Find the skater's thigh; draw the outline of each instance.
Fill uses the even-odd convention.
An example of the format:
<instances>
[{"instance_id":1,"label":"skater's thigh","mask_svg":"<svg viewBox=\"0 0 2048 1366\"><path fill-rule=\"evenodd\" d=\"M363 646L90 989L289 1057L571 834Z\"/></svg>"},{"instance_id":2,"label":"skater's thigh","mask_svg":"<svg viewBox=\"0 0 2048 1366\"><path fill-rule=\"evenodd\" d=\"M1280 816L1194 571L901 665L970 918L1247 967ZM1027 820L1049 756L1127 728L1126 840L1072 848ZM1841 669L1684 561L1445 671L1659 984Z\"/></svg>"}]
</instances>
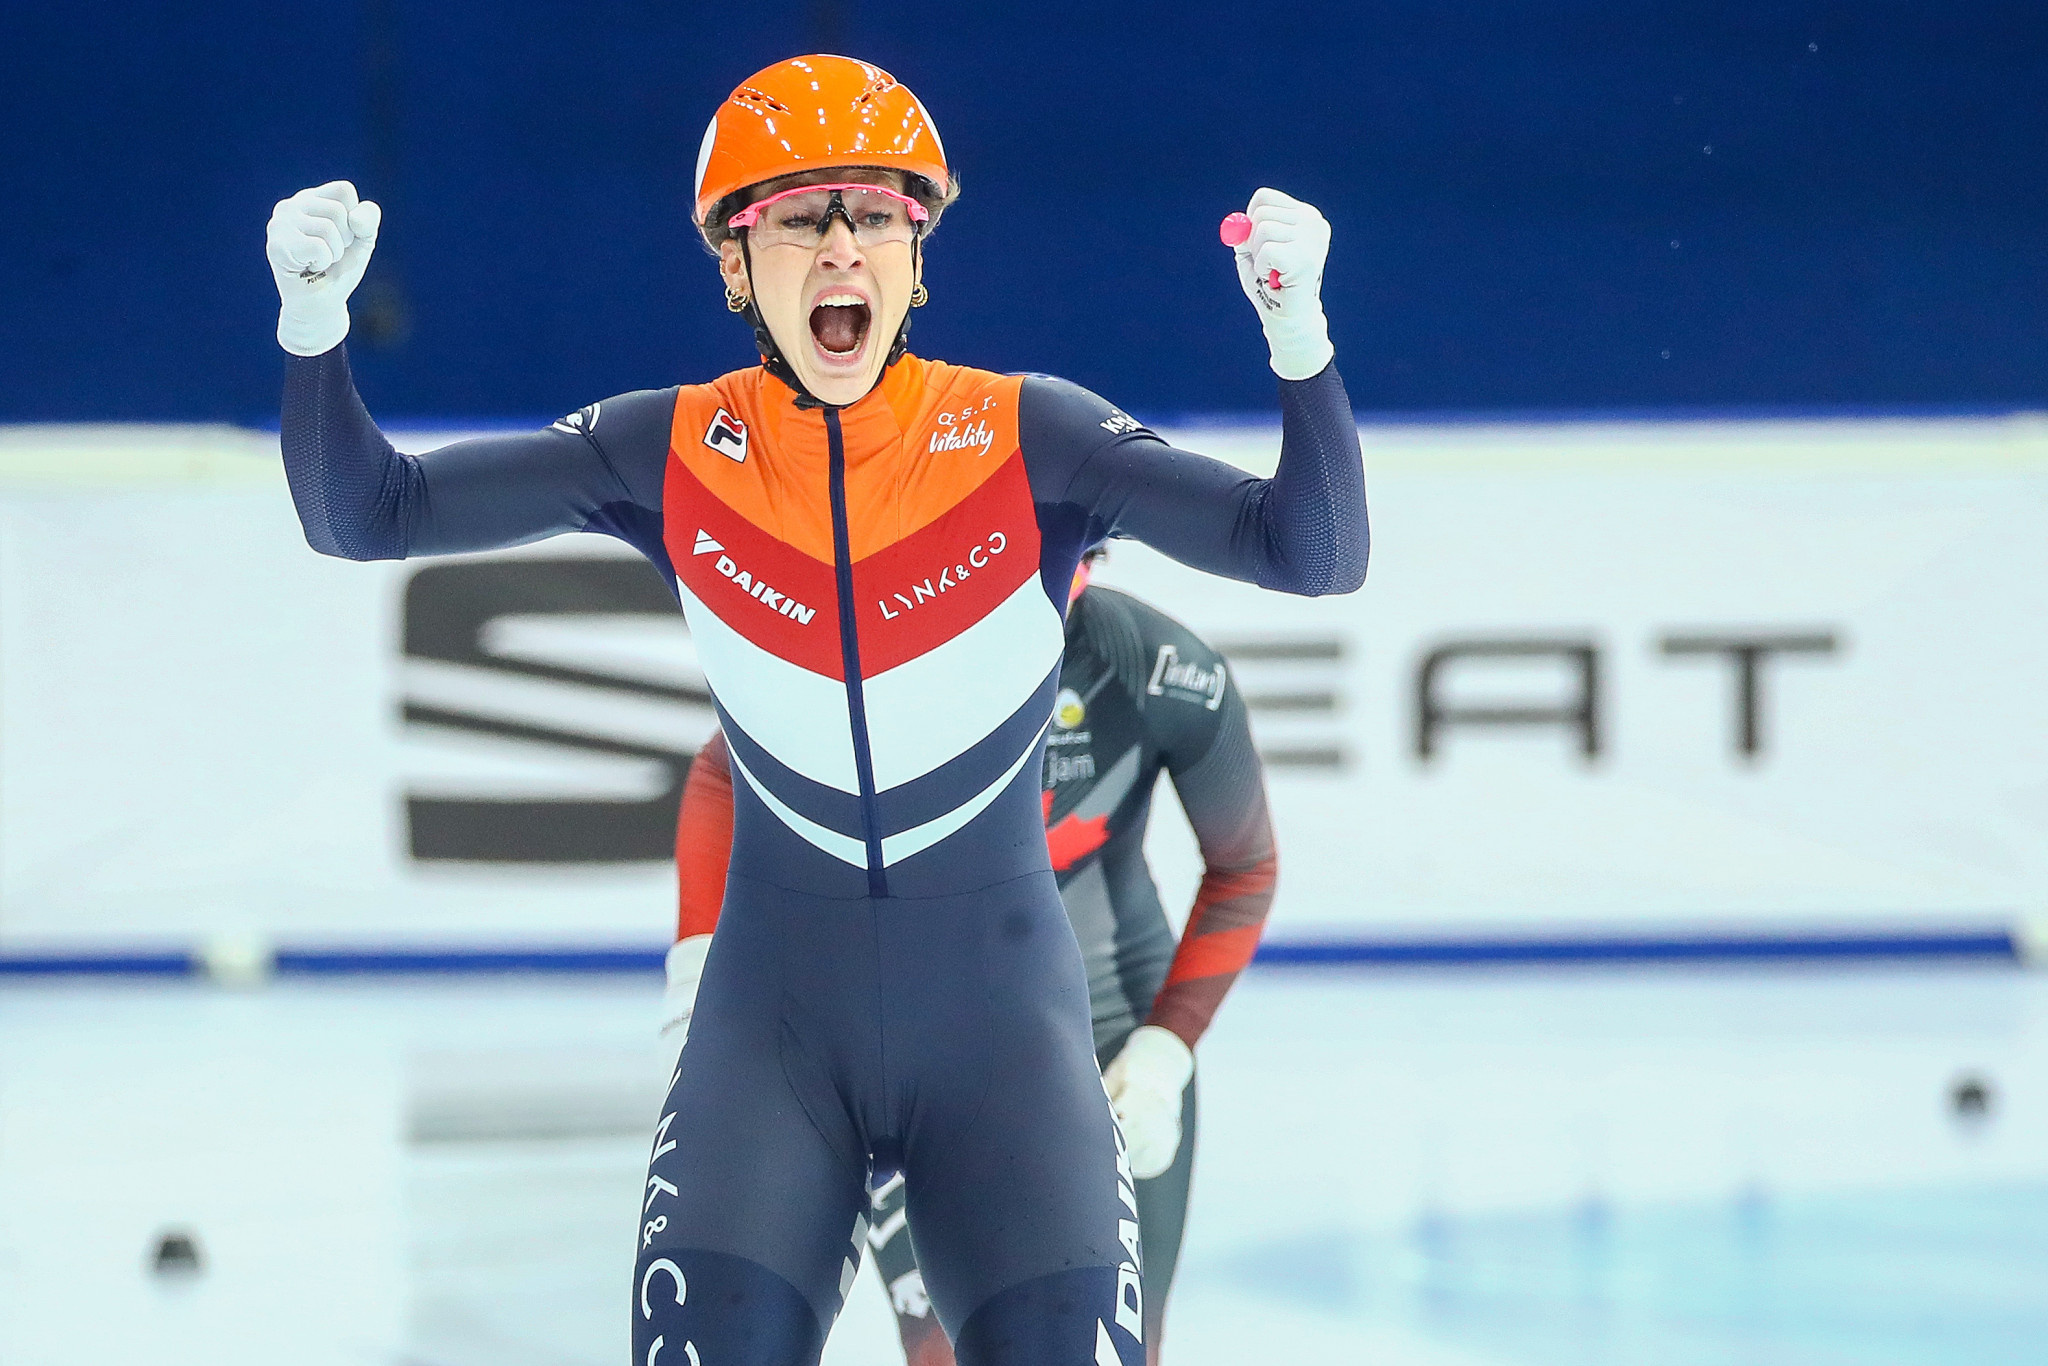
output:
<instances>
[{"instance_id":1,"label":"skater's thigh","mask_svg":"<svg viewBox=\"0 0 2048 1366\"><path fill-rule=\"evenodd\" d=\"M833 1088L807 1084L801 1052L772 1044L741 1047L733 1039L690 1039L657 1128L639 1219L634 1313L637 1364L661 1341L679 1366L690 1356L730 1366L795 1366L815 1360L858 1265L866 1231L865 1159L856 1150Z\"/></svg>"},{"instance_id":2,"label":"skater's thigh","mask_svg":"<svg viewBox=\"0 0 2048 1366\"><path fill-rule=\"evenodd\" d=\"M1117 1135L1092 1055L1083 1039L1076 1044L1047 1039L1029 1067L1002 1068L961 1141L922 1145L905 1154L908 1225L926 1287L947 1328L958 1336L979 1307L1006 1289L1074 1268L1101 1268L1137 1272L1137 1215L1127 1165L1120 1180ZM1106 1295L1099 1312L1113 1313Z\"/></svg>"}]
</instances>

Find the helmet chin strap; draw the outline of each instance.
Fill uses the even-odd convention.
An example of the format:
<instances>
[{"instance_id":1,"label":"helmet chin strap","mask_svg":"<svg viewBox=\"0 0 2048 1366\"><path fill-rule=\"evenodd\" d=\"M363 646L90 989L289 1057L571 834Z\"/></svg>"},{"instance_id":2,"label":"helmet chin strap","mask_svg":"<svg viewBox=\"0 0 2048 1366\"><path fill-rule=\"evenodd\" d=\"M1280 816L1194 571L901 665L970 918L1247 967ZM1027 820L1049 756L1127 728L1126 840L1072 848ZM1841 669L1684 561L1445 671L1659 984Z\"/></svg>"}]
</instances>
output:
<instances>
[{"instance_id":1,"label":"helmet chin strap","mask_svg":"<svg viewBox=\"0 0 2048 1366\"><path fill-rule=\"evenodd\" d=\"M751 280L751 256L747 229L740 229L739 235L744 267L749 288L747 305L742 315L752 329L765 369L792 389L797 394L793 404L800 409L835 408L849 406L828 404L810 392L782 352L759 310ZM906 309L896 336L875 381L876 386L890 367L905 354L912 310ZM922 230L913 239L914 274L921 277L921 246Z\"/></svg>"}]
</instances>

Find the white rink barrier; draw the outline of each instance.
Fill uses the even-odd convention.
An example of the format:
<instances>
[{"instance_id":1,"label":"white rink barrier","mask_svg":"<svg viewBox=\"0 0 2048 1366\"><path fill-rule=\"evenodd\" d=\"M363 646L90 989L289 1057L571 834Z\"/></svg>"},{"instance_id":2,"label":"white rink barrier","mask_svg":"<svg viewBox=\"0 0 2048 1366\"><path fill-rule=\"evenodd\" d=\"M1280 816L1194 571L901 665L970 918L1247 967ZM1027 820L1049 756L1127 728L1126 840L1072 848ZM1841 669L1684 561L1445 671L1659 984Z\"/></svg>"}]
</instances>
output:
<instances>
[{"instance_id":1,"label":"white rink barrier","mask_svg":"<svg viewBox=\"0 0 2048 1366\"><path fill-rule=\"evenodd\" d=\"M1137 546L1116 545L1100 579L1154 601L1227 650L1269 763L1283 874L1271 938L1283 949L1409 946L1610 944L1613 957L1687 957L1687 944L1923 942L2011 956L2048 889L2048 422L2021 415L1970 419L1392 426L1366 430L1375 544L1367 587L1341 600L1295 600L1195 575ZM606 537L574 536L496 556L364 566L319 558L303 546L269 436L226 428L0 428L0 956L103 954L189 967L192 946L227 980L309 961L294 950L566 956L592 966L646 966L673 914L665 842L682 773L713 719L688 636L654 572ZM1182 444L1269 469L1278 436L1261 427L1176 430ZM1154 851L1169 905L1184 904L1194 880L1193 848L1164 801Z\"/></svg>"}]
</instances>

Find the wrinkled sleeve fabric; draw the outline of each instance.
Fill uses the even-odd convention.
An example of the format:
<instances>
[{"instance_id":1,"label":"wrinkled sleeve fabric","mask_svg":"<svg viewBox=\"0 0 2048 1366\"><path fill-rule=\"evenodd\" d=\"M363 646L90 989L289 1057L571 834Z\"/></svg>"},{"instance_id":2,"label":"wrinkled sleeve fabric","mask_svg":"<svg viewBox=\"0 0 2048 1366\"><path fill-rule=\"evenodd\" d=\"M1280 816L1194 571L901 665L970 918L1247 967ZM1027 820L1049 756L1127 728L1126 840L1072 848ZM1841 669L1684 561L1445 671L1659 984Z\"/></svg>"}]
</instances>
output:
<instances>
[{"instance_id":1,"label":"wrinkled sleeve fabric","mask_svg":"<svg viewBox=\"0 0 2048 1366\"><path fill-rule=\"evenodd\" d=\"M734 823L733 792L728 746L722 731L716 731L693 759L686 778L679 813L676 844L679 895L677 940L715 932L721 912L731 855Z\"/></svg>"},{"instance_id":2,"label":"wrinkled sleeve fabric","mask_svg":"<svg viewBox=\"0 0 2048 1366\"><path fill-rule=\"evenodd\" d=\"M1348 396L1333 364L1310 380L1278 382L1283 444L1275 475L1261 479L1218 460L1175 448L1096 395L1061 379L1027 376L1020 400L1020 433L1037 501L1072 508L1095 539L1116 535L1139 540L1192 567L1276 590L1311 596L1354 591L1365 578L1369 540L1361 448Z\"/></svg>"},{"instance_id":3,"label":"wrinkled sleeve fabric","mask_svg":"<svg viewBox=\"0 0 2048 1366\"><path fill-rule=\"evenodd\" d=\"M506 548L570 531L599 530L641 539L622 531L658 521L674 391L641 391L592 405L542 431L464 440L418 455L397 452L378 428L355 390L344 345L317 357L288 357L281 420L281 445L291 494L309 545L319 553L360 561Z\"/></svg>"}]
</instances>

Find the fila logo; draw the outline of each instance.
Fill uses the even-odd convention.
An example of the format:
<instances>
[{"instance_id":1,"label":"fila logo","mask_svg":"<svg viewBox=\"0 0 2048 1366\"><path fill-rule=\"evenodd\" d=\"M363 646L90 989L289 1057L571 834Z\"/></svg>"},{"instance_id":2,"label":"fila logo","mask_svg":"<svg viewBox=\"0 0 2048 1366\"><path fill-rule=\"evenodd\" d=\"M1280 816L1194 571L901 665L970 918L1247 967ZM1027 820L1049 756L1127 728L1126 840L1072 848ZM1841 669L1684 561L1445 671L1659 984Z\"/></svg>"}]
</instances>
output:
<instances>
[{"instance_id":1,"label":"fila logo","mask_svg":"<svg viewBox=\"0 0 2048 1366\"><path fill-rule=\"evenodd\" d=\"M723 546L713 538L704 529L698 528L692 555L700 555L724 550Z\"/></svg>"},{"instance_id":2,"label":"fila logo","mask_svg":"<svg viewBox=\"0 0 2048 1366\"><path fill-rule=\"evenodd\" d=\"M570 435L590 436L598 420L600 404L593 403L551 424L550 429Z\"/></svg>"},{"instance_id":3,"label":"fila logo","mask_svg":"<svg viewBox=\"0 0 2048 1366\"><path fill-rule=\"evenodd\" d=\"M703 438L703 445L737 462L744 462L748 449L748 431L746 425L721 407L717 410Z\"/></svg>"}]
</instances>

